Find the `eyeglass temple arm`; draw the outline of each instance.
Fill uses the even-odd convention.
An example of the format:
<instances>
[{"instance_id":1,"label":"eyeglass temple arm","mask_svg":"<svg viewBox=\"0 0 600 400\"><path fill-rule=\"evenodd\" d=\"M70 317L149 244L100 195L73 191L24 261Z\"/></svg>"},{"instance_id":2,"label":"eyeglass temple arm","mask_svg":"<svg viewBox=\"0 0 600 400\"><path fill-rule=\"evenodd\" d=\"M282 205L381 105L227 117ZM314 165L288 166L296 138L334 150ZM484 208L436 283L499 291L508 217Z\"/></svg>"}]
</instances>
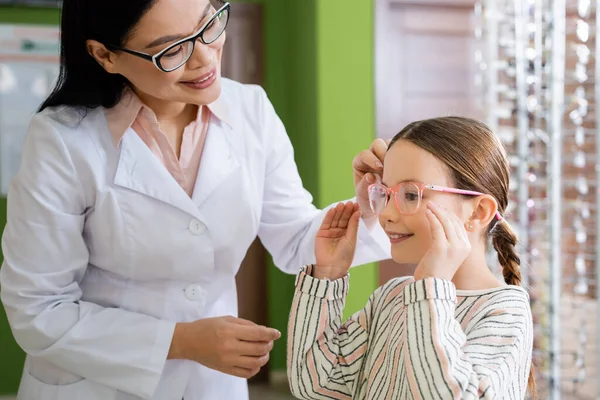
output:
<instances>
[{"instance_id":1,"label":"eyeglass temple arm","mask_svg":"<svg viewBox=\"0 0 600 400\"><path fill-rule=\"evenodd\" d=\"M431 190L450 193L458 194L476 196L480 196L484 194L480 192L459 189L444 187L433 185L426 185L426 189L427 188ZM504 219L501 214L497 211L496 212L495 216L500 222Z\"/></svg>"},{"instance_id":2,"label":"eyeglass temple arm","mask_svg":"<svg viewBox=\"0 0 600 400\"><path fill-rule=\"evenodd\" d=\"M149 55L149 54L128 49L116 46L109 46L112 48L116 50L122 51L126 53L134 55L150 61L154 60L153 59L153 56Z\"/></svg>"}]
</instances>

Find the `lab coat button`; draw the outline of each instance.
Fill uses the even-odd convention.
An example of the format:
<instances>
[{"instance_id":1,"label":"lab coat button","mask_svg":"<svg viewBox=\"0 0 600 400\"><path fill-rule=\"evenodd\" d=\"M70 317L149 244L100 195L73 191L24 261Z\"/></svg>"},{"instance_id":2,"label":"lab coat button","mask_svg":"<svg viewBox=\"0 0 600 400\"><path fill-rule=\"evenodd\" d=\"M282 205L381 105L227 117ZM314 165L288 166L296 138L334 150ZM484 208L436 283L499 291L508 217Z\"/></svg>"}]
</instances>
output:
<instances>
[{"instance_id":1,"label":"lab coat button","mask_svg":"<svg viewBox=\"0 0 600 400\"><path fill-rule=\"evenodd\" d=\"M192 234L196 235L200 235L204 232L206 228L204 224L197 220L195 219L189 222L189 229Z\"/></svg>"},{"instance_id":2,"label":"lab coat button","mask_svg":"<svg viewBox=\"0 0 600 400\"><path fill-rule=\"evenodd\" d=\"M184 289L185 295L190 301L198 301L202 300L203 296L202 287L201 289L200 285L194 284L190 285Z\"/></svg>"}]
</instances>

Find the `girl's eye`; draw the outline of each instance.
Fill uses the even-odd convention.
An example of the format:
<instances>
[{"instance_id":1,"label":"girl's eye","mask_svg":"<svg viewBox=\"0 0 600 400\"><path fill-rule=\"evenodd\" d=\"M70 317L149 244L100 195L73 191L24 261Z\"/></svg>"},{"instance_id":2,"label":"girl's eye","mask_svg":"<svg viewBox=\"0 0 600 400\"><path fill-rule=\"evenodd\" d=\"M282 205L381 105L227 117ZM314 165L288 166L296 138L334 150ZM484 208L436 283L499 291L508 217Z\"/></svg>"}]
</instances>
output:
<instances>
[{"instance_id":1,"label":"girl's eye","mask_svg":"<svg viewBox=\"0 0 600 400\"><path fill-rule=\"evenodd\" d=\"M405 192L404 196L405 200L410 201L417 201L418 199L418 193L406 192Z\"/></svg>"}]
</instances>

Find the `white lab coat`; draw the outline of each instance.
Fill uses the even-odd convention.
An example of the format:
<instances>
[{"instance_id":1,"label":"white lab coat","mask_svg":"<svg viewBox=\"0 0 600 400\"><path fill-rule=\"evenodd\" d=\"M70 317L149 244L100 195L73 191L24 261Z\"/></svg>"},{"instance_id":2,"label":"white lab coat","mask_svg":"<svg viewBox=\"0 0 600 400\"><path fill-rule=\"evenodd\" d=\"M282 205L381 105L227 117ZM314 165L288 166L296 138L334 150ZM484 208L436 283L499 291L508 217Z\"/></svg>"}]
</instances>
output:
<instances>
[{"instance_id":1,"label":"white lab coat","mask_svg":"<svg viewBox=\"0 0 600 400\"><path fill-rule=\"evenodd\" d=\"M176 322L193 321L203 318L237 314L235 276L247 250L257 233L279 268L295 274L302 265L314 262L314 236L324 213L313 206L310 194L304 190L295 165L292 146L281 122L262 88L224 80L221 100L229 111L231 125L212 118L193 196L189 197L131 128L124 135L118 148L112 143L103 108L88 111L85 116L70 107L51 108L33 116L23 153L21 167L8 193L8 219L2 242L5 261L0 271L1 296L15 339L28 354L18 396L21 400L131 400L135 399L188 400L248 399L246 380L226 375L190 361L166 359ZM389 257L389 243L379 227L370 232L361 224L356 265Z\"/></svg>"}]
</instances>

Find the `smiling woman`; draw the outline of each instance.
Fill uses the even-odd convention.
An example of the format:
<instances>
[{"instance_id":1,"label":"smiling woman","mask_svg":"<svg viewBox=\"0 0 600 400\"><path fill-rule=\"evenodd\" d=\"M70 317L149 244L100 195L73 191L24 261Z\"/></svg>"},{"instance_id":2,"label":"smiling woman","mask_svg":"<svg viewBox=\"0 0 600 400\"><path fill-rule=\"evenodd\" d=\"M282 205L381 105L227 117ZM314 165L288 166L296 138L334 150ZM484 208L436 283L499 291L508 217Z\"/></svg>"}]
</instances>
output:
<instances>
[{"instance_id":1,"label":"smiling woman","mask_svg":"<svg viewBox=\"0 0 600 400\"><path fill-rule=\"evenodd\" d=\"M216 99L220 91L220 63L229 13L229 5L215 0L211 3L207 0L192 2L190 7L189 0L133 0L119 5L119 10L115 14L112 1L86 5L87 18L84 23L64 23L82 18L79 6L72 6L73 2L66 1L63 7L62 31L66 35L61 52L62 67L58 85L40 109L61 104L91 107L103 106L109 108L117 104L130 83L143 100L152 102L173 101L198 105L210 103ZM195 64L180 69L191 57L198 39L208 46L202 46ZM178 21L179 33L173 34L173 21ZM213 90L199 92L192 89L209 89ZM109 30L105 21L111 21ZM82 86L90 89L82 92ZM215 13L215 5L220 8ZM169 75L162 72L174 72Z\"/></svg>"},{"instance_id":2,"label":"smiling woman","mask_svg":"<svg viewBox=\"0 0 600 400\"><path fill-rule=\"evenodd\" d=\"M31 122L19 169L9 190L7 220L2 242L5 262L0 270L0 296L15 338L27 355L18 398L26 400L97 400L248 399L247 378L256 374L267 361L278 331L237 317L236 273L257 235L282 271L295 274L299 266L314 261L314 238L325 213L312 205L312 197L302 186L289 137L262 88L221 78L221 61L231 7L226 3L197 0L64 0L61 27L61 69L58 83ZM362 152L355 161L355 184L363 218L375 218L368 206L366 184L371 173L380 173L376 154L381 154L381 143L377 150ZM358 243L360 254L353 263L359 265L389 257L389 244L379 226L370 231L361 222Z\"/></svg>"}]
</instances>

